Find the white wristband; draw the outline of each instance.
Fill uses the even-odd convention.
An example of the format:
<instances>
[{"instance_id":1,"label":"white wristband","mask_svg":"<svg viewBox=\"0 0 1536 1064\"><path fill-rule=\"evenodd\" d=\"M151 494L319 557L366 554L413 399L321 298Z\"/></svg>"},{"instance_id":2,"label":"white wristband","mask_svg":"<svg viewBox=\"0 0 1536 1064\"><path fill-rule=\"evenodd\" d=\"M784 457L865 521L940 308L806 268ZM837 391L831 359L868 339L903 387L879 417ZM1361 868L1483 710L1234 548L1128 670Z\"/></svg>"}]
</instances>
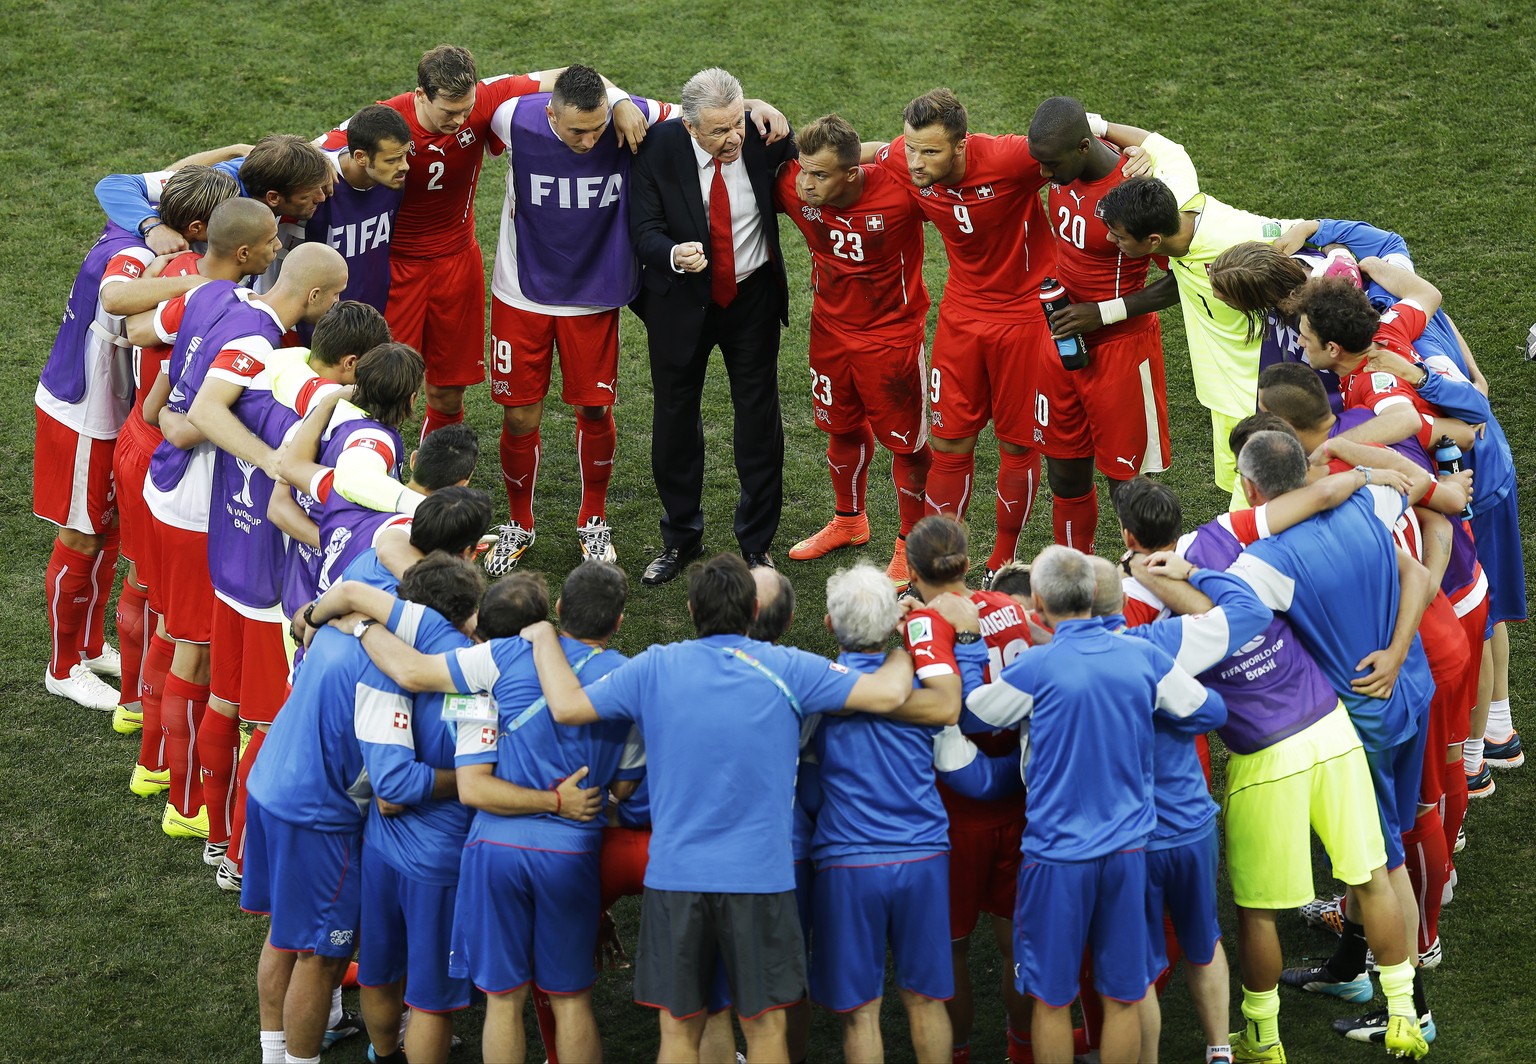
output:
<instances>
[{"instance_id":1,"label":"white wristband","mask_svg":"<svg viewBox=\"0 0 1536 1064\"><path fill-rule=\"evenodd\" d=\"M1103 301L1097 304L1103 325L1111 325L1126 320L1127 316L1125 301L1122 297L1111 300Z\"/></svg>"},{"instance_id":2,"label":"white wristband","mask_svg":"<svg viewBox=\"0 0 1536 1064\"><path fill-rule=\"evenodd\" d=\"M1086 115L1090 132L1097 137L1102 137L1106 135L1108 126L1107 122L1100 114L1094 113L1089 113Z\"/></svg>"},{"instance_id":3,"label":"white wristband","mask_svg":"<svg viewBox=\"0 0 1536 1064\"><path fill-rule=\"evenodd\" d=\"M607 99L610 107L615 106L620 102L630 100L630 94L625 90L619 87L615 86L608 89L607 94Z\"/></svg>"}]
</instances>

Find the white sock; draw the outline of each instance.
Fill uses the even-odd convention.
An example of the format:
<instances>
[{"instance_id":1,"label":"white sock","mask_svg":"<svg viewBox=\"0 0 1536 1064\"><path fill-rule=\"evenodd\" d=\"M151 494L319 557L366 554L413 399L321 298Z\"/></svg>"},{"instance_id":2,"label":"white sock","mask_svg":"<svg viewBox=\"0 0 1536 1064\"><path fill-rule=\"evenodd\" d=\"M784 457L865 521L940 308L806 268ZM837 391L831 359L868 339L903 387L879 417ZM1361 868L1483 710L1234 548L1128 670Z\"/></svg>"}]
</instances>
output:
<instances>
[{"instance_id":1,"label":"white sock","mask_svg":"<svg viewBox=\"0 0 1536 1064\"><path fill-rule=\"evenodd\" d=\"M1463 744L1464 756L1464 771L1469 776L1476 774L1482 769L1483 760L1484 738L1468 738Z\"/></svg>"},{"instance_id":2,"label":"white sock","mask_svg":"<svg viewBox=\"0 0 1536 1064\"><path fill-rule=\"evenodd\" d=\"M321 1057L317 1055L313 1057L299 1057L285 1051L285 1064L319 1064Z\"/></svg>"},{"instance_id":3,"label":"white sock","mask_svg":"<svg viewBox=\"0 0 1536 1064\"><path fill-rule=\"evenodd\" d=\"M1222 1045L1212 1045L1207 1047L1206 1054L1206 1060L1207 1064L1215 1057L1220 1056L1222 1060L1229 1060L1232 1055L1232 1050L1230 1044L1224 1044Z\"/></svg>"},{"instance_id":4,"label":"white sock","mask_svg":"<svg viewBox=\"0 0 1536 1064\"><path fill-rule=\"evenodd\" d=\"M1503 699L1497 699L1490 702L1489 715L1484 737L1489 741L1506 743L1514 731L1510 706L1510 701L1507 697Z\"/></svg>"},{"instance_id":5,"label":"white sock","mask_svg":"<svg viewBox=\"0 0 1536 1064\"><path fill-rule=\"evenodd\" d=\"M260 1039L262 1055L262 1064L286 1064L287 1058L285 1032L281 1030L275 1031L268 1031L262 1030L260 1034Z\"/></svg>"},{"instance_id":6,"label":"white sock","mask_svg":"<svg viewBox=\"0 0 1536 1064\"><path fill-rule=\"evenodd\" d=\"M332 1027L341 1021L343 1016L342 997L341 989L338 987L332 991L330 1016L327 1022L327 1028Z\"/></svg>"}]
</instances>

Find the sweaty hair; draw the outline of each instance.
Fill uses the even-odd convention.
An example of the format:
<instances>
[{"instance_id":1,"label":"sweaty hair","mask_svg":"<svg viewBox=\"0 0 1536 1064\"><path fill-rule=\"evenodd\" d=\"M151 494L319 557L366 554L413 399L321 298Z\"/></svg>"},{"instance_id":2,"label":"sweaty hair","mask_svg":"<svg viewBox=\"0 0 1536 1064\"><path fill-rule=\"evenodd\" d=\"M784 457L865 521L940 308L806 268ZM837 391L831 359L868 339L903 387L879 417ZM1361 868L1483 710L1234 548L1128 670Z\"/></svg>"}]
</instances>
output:
<instances>
[{"instance_id":1,"label":"sweaty hair","mask_svg":"<svg viewBox=\"0 0 1536 1064\"><path fill-rule=\"evenodd\" d=\"M797 131L796 144L802 157L830 150L834 155L840 167L849 168L859 165L861 144L858 134L848 122L835 113L814 120Z\"/></svg>"},{"instance_id":2,"label":"sweaty hair","mask_svg":"<svg viewBox=\"0 0 1536 1064\"><path fill-rule=\"evenodd\" d=\"M994 573L990 586L992 591L1015 597L1028 599L1031 593L1030 566L1017 560L1010 560Z\"/></svg>"},{"instance_id":3,"label":"sweaty hair","mask_svg":"<svg viewBox=\"0 0 1536 1064\"><path fill-rule=\"evenodd\" d=\"M165 184L161 193L158 215L163 224L178 232L183 232L194 222L201 221L207 224L213 212L222 202L240 196L239 184L232 175L209 166L191 164L176 171Z\"/></svg>"},{"instance_id":4,"label":"sweaty hair","mask_svg":"<svg viewBox=\"0 0 1536 1064\"><path fill-rule=\"evenodd\" d=\"M439 549L458 556L477 544L491 523L492 511L490 497L480 490L459 486L450 486L432 492L417 506L411 527L410 543L425 554Z\"/></svg>"},{"instance_id":5,"label":"sweaty hair","mask_svg":"<svg viewBox=\"0 0 1536 1064\"><path fill-rule=\"evenodd\" d=\"M421 355L407 344L386 341L367 349L356 364L354 404L366 410L375 420L397 428L413 414L414 400L423 386L424 363Z\"/></svg>"},{"instance_id":6,"label":"sweaty hair","mask_svg":"<svg viewBox=\"0 0 1536 1064\"><path fill-rule=\"evenodd\" d=\"M390 332L383 316L374 306L354 300L337 302L315 325L311 343L311 359L325 365L334 366L346 355L360 355L390 340ZM358 403L366 409L372 411L371 407Z\"/></svg>"},{"instance_id":7,"label":"sweaty hair","mask_svg":"<svg viewBox=\"0 0 1536 1064\"><path fill-rule=\"evenodd\" d=\"M467 480L473 474L479 455L478 437L470 426L461 423L442 427L428 435L417 450L412 472L412 480L430 492L436 492Z\"/></svg>"},{"instance_id":8,"label":"sweaty hair","mask_svg":"<svg viewBox=\"0 0 1536 1064\"><path fill-rule=\"evenodd\" d=\"M1093 616L1109 616L1124 613L1124 593L1119 571L1112 562L1100 557L1094 556L1089 559L1095 580L1095 587L1091 611Z\"/></svg>"},{"instance_id":9,"label":"sweaty hair","mask_svg":"<svg viewBox=\"0 0 1536 1064\"><path fill-rule=\"evenodd\" d=\"M1139 241L1145 241L1152 235L1170 236L1178 233L1180 226L1179 206L1171 190L1159 179L1148 177L1136 177L1123 182L1100 199L1100 214L1106 225L1117 225Z\"/></svg>"},{"instance_id":10,"label":"sweaty hair","mask_svg":"<svg viewBox=\"0 0 1536 1064\"><path fill-rule=\"evenodd\" d=\"M1042 550L1032 563L1032 591L1040 600L1047 612L1056 617L1088 613L1093 603L1095 587L1095 576L1088 556L1074 549L1058 545L1051 545Z\"/></svg>"},{"instance_id":11,"label":"sweaty hair","mask_svg":"<svg viewBox=\"0 0 1536 1064\"><path fill-rule=\"evenodd\" d=\"M756 606L756 585L745 560L737 554L721 553L705 561L696 562L688 571L688 600L698 637L721 634L745 634L749 629Z\"/></svg>"},{"instance_id":12,"label":"sweaty hair","mask_svg":"<svg viewBox=\"0 0 1536 1064\"><path fill-rule=\"evenodd\" d=\"M1271 412L1258 412L1241 420L1230 430L1228 440L1229 448L1234 455L1240 454L1249 439L1257 432L1274 432L1294 436L1295 430L1288 421Z\"/></svg>"},{"instance_id":13,"label":"sweaty hair","mask_svg":"<svg viewBox=\"0 0 1536 1064\"><path fill-rule=\"evenodd\" d=\"M1259 390L1265 410L1280 417L1298 432L1310 431L1321 426L1331 414L1327 392L1318 373L1304 363L1278 363L1264 368L1259 377Z\"/></svg>"},{"instance_id":14,"label":"sweaty hair","mask_svg":"<svg viewBox=\"0 0 1536 1064\"><path fill-rule=\"evenodd\" d=\"M261 243L268 232L273 230L273 216L270 208L258 201L241 197L224 200L215 207L208 218L208 244L210 253L222 257L231 257L243 246L254 246Z\"/></svg>"},{"instance_id":15,"label":"sweaty hair","mask_svg":"<svg viewBox=\"0 0 1536 1064\"><path fill-rule=\"evenodd\" d=\"M370 158L378 153L384 140L393 140L403 147L409 146L412 138L405 118L396 110L385 105L375 104L364 107L350 118L346 127L348 153L363 151Z\"/></svg>"},{"instance_id":16,"label":"sweaty hair","mask_svg":"<svg viewBox=\"0 0 1536 1064\"><path fill-rule=\"evenodd\" d=\"M963 580L969 568L967 536L965 527L955 519L944 515L934 515L921 519L908 534L906 540L909 569L926 582L940 584Z\"/></svg>"},{"instance_id":17,"label":"sweaty hair","mask_svg":"<svg viewBox=\"0 0 1536 1064\"><path fill-rule=\"evenodd\" d=\"M482 569L462 558L440 551L434 551L416 563L404 573L399 584L398 595L401 599L427 606L442 615L458 629L476 612L485 587L485 577Z\"/></svg>"},{"instance_id":18,"label":"sweaty hair","mask_svg":"<svg viewBox=\"0 0 1536 1064\"><path fill-rule=\"evenodd\" d=\"M710 67L697 73L688 79L680 93L680 108L684 119L695 128L699 127L702 109L718 109L743 106L743 92L739 80L722 68Z\"/></svg>"},{"instance_id":19,"label":"sweaty hair","mask_svg":"<svg viewBox=\"0 0 1536 1064\"><path fill-rule=\"evenodd\" d=\"M1308 279L1310 272L1301 262L1276 250L1272 245L1257 241L1247 241L1230 247L1219 255L1210 267L1209 278L1223 302L1244 313L1247 319L1247 341L1251 342L1262 334L1268 310L1279 306L1286 297Z\"/></svg>"},{"instance_id":20,"label":"sweaty hair","mask_svg":"<svg viewBox=\"0 0 1536 1064\"><path fill-rule=\"evenodd\" d=\"M827 611L835 638L842 650L867 652L879 650L903 615L893 585L884 572L867 562L861 562L852 568L839 570L827 580Z\"/></svg>"},{"instance_id":21,"label":"sweaty hair","mask_svg":"<svg viewBox=\"0 0 1536 1064\"><path fill-rule=\"evenodd\" d=\"M1060 96L1049 98L1041 103L1032 117L1028 131L1028 140L1055 148L1066 148L1073 147L1091 136L1085 109L1081 102L1071 97Z\"/></svg>"},{"instance_id":22,"label":"sweaty hair","mask_svg":"<svg viewBox=\"0 0 1536 1064\"><path fill-rule=\"evenodd\" d=\"M419 61L417 71L418 87L423 90L429 102L440 98L461 99L474 90L478 79L474 57L467 49L449 45L439 45L425 53Z\"/></svg>"},{"instance_id":23,"label":"sweaty hair","mask_svg":"<svg viewBox=\"0 0 1536 1064\"><path fill-rule=\"evenodd\" d=\"M313 144L301 137L290 134L271 134L261 139L246 157L239 170L240 180L249 199L264 200L268 192L274 192L286 199L302 190L328 185L334 171L328 158Z\"/></svg>"},{"instance_id":24,"label":"sweaty hair","mask_svg":"<svg viewBox=\"0 0 1536 1064\"><path fill-rule=\"evenodd\" d=\"M793 586L784 574L775 570L771 577L777 590L769 601L763 602L759 596L757 612L748 629L748 634L751 638L765 642L774 643L784 636L791 623L796 602Z\"/></svg>"},{"instance_id":25,"label":"sweaty hair","mask_svg":"<svg viewBox=\"0 0 1536 1064\"><path fill-rule=\"evenodd\" d=\"M1293 292L1282 304L1283 311L1298 317L1305 316L1312 331L1322 344L1335 343L1348 355L1363 352L1371 346L1379 321L1379 314L1371 305L1366 294L1347 279L1322 277L1309 280Z\"/></svg>"},{"instance_id":26,"label":"sweaty hair","mask_svg":"<svg viewBox=\"0 0 1536 1064\"><path fill-rule=\"evenodd\" d=\"M586 560L572 570L562 585L559 604L560 627L567 634L578 639L605 640L616 631L627 600L627 576L618 566L602 561Z\"/></svg>"},{"instance_id":27,"label":"sweaty hair","mask_svg":"<svg viewBox=\"0 0 1536 1064\"><path fill-rule=\"evenodd\" d=\"M964 139L968 131L968 116L965 108L949 88L940 87L932 90L912 100L903 110L903 120L905 125L916 131L938 124L952 143L957 143Z\"/></svg>"},{"instance_id":28,"label":"sweaty hair","mask_svg":"<svg viewBox=\"0 0 1536 1064\"><path fill-rule=\"evenodd\" d=\"M1257 431L1249 438L1238 457L1239 472L1256 486L1266 499L1272 499L1306 485L1307 457L1295 434L1273 431Z\"/></svg>"},{"instance_id":29,"label":"sweaty hair","mask_svg":"<svg viewBox=\"0 0 1536 1064\"><path fill-rule=\"evenodd\" d=\"M548 587L543 574L532 571L518 571L499 579L489 587L481 601L476 635L483 640L516 636L527 626L547 618L549 611Z\"/></svg>"},{"instance_id":30,"label":"sweaty hair","mask_svg":"<svg viewBox=\"0 0 1536 1064\"><path fill-rule=\"evenodd\" d=\"M607 91L600 74L591 67L579 64L571 64L558 76L553 86L550 102L551 106L557 109L568 107L583 112L596 110L604 105L607 99Z\"/></svg>"},{"instance_id":31,"label":"sweaty hair","mask_svg":"<svg viewBox=\"0 0 1536 1064\"><path fill-rule=\"evenodd\" d=\"M1113 503L1123 529L1128 532L1147 550L1161 549L1175 543L1182 531L1182 508L1178 496L1167 484L1139 475L1123 483L1113 497Z\"/></svg>"}]
</instances>

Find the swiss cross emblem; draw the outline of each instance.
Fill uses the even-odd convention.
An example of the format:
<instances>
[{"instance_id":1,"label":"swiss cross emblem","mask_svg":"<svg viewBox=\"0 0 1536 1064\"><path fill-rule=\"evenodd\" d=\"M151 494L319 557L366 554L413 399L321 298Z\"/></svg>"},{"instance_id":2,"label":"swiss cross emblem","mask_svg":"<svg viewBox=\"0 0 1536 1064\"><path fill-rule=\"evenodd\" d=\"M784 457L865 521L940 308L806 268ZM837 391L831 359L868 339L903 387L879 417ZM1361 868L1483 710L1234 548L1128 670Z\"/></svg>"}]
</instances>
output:
<instances>
[{"instance_id":1,"label":"swiss cross emblem","mask_svg":"<svg viewBox=\"0 0 1536 1064\"><path fill-rule=\"evenodd\" d=\"M130 277L136 278L140 276L142 269L137 263L129 262L123 265L123 273Z\"/></svg>"},{"instance_id":2,"label":"swiss cross emblem","mask_svg":"<svg viewBox=\"0 0 1536 1064\"><path fill-rule=\"evenodd\" d=\"M1094 214L1095 217L1101 219L1104 217L1104 206L1101 200L1100 202L1095 205Z\"/></svg>"},{"instance_id":3,"label":"swiss cross emblem","mask_svg":"<svg viewBox=\"0 0 1536 1064\"><path fill-rule=\"evenodd\" d=\"M466 127L457 133L456 138L459 144L464 147L468 147L475 142L475 135L473 130Z\"/></svg>"},{"instance_id":4,"label":"swiss cross emblem","mask_svg":"<svg viewBox=\"0 0 1536 1064\"><path fill-rule=\"evenodd\" d=\"M978 186L977 192L978 198L990 198L994 196L994 190L992 186L988 185Z\"/></svg>"},{"instance_id":5,"label":"swiss cross emblem","mask_svg":"<svg viewBox=\"0 0 1536 1064\"><path fill-rule=\"evenodd\" d=\"M356 446L377 451L379 448L379 441L368 438L364 438L357 441Z\"/></svg>"},{"instance_id":6,"label":"swiss cross emblem","mask_svg":"<svg viewBox=\"0 0 1536 1064\"><path fill-rule=\"evenodd\" d=\"M393 728L401 730L408 730L410 727L410 716L408 712L402 711L396 711L393 715Z\"/></svg>"},{"instance_id":7,"label":"swiss cross emblem","mask_svg":"<svg viewBox=\"0 0 1536 1064\"><path fill-rule=\"evenodd\" d=\"M232 364L233 371L239 374L246 374L254 367L255 363L251 357L245 354L241 354L235 358Z\"/></svg>"},{"instance_id":8,"label":"swiss cross emblem","mask_svg":"<svg viewBox=\"0 0 1536 1064\"><path fill-rule=\"evenodd\" d=\"M883 230L884 226L882 214L871 214L866 217L866 230L871 232Z\"/></svg>"},{"instance_id":9,"label":"swiss cross emblem","mask_svg":"<svg viewBox=\"0 0 1536 1064\"><path fill-rule=\"evenodd\" d=\"M489 726L485 726L481 728L480 739L481 744L489 746L495 742L497 733L495 727Z\"/></svg>"}]
</instances>

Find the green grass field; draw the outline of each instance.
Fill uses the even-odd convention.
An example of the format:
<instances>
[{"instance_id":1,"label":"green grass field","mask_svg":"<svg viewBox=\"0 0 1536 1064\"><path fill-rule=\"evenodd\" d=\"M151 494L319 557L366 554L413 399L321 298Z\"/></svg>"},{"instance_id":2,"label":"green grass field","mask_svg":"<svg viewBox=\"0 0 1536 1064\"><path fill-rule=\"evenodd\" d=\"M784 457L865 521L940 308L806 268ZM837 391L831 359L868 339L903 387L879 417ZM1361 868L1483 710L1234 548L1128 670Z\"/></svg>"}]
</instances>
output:
<instances>
[{"instance_id":1,"label":"green grass field","mask_svg":"<svg viewBox=\"0 0 1536 1064\"><path fill-rule=\"evenodd\" d=\"M905 101L938 83L955 88L980 131L1023 131L1040 98L1071 93L1105 115L1164 132L1188 147L1208 191L1233 204L1285 217L1362 217L1404 232L1477 355L1522 468L1526 507L1532 507L1532 376L1520 347L1536 310L1530 295L1533 175L1527 114L1536 89L1536 18L1525 4L1286 0L1271 4L1002 3L695 3L347 5L320 2L83 4L77 0L0 0L8 44L0 54L10 113L0 143L0 334L8 338L0 372L8 402L0 412L0 524L9 543L0 626L5 741L0 747L0 998L0 1061L256 1059L255 957L265 929L216 889L194 846L165 839L156 826L160 803L132 798L125 787L137 748L96 715L44 694L40 678L49 648L40 585L52 531L30 515L32 395L76 269L101 226L91 187L104 172L151 170L191 151L280 131L316 135L366 103L411 87L418 54L443 40L473 47L485 75L588 61L631 90L673 100L688 74L719 63L798 123L837 109L869 139L895 135ZM1499 776L1499 794L1471 809L1457 895L1441 920L1447 960L1428 982L1440 1034L1434 1057L1454 1061L1531 1059L1533 955L1530 819L1531 770ZM792 230L784 237L796 294L780 367L788 435L785 512L777 553L821 525L832 503L805 387L806 254ZM619 462L609 509L622 562L635 577L658 546L657 507L648 473L649 389L640 324L625 316ZM1224 501L1210 481L1207 420L1193 400L1178 313L1163 316L1176 461L1165 479L1180 491L1190 522L1207 520ZM559 577L575 562L576 479L568 412L553 405L545 422L539 544L528 563ZM723 374L713 374L708 402L707 548L727 550L735 487ZM1341 1042L1325 1025L1349 1007L1286 993L1281 1027L1292 1061L1367 1059L1380 1051ZM610 1059L654 1059L655 1019L630 1001L622 972L600 980L597 1010ZM689 635L681 582L658 590L635 588L620 646L627 651ZM1004 1059L995 950L979 939L972 953L980 996L974 1060ZM791 640L830 652L821 624L824 578L846 558L791 566L801 605ZM1165 1002L1164 1059L1198 1060L1202 1040L1179 977ZM888 460L874 470L872 559L883 566L896 528ZM484 446L477 482L497 496L496 410L482 389L469 400ZM505 170L489 161L478 206L483 247L492 250ZM1518 625L1512 641L1518 722L1532 689L1531 636ZM1288 957L1325 954L1328 943L1286 919ZM984 493L971 512L975 558L985 557L994 520ZM817 1015L811 1059L838 1056L836 1022ZM887 1053L909 1060L903 1022L888 998ZM1044 504L1020 546L1027 557L1050 540ZM945 276L937 239L930 239L929 281L936 301ZM459 1059L478 1059L478 1012L470 1013ZM329 1054L337 1063L364 1059L359 1038ZM983 440L977 482L987 484L996 464ZM633 942L637 909L619 909L622 932ZM1117 540L1107 519L1098 542Z\"/></svg>"}]
</instances>

